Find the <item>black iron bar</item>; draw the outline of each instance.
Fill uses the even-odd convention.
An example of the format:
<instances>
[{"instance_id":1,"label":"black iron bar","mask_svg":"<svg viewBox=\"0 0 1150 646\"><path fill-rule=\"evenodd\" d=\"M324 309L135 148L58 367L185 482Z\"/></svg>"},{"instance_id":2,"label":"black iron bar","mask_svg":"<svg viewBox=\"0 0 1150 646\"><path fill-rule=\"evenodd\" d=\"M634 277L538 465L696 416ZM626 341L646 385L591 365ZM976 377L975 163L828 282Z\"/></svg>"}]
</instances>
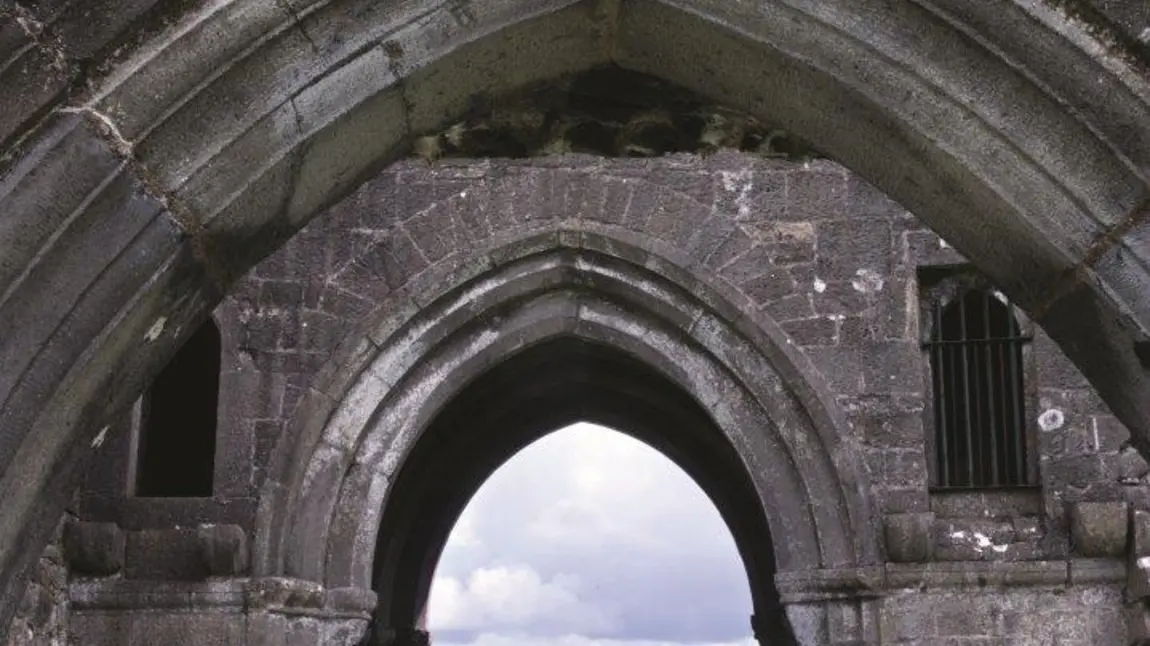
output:
<instances>
[{"instance_id":1,"label":"black iron bar","mask_svg":"<svg viewBox=\"0 0 1150 646\"><path fill-rule=\"evenodd\" d=\"M957 348L961 351L962 363L966 441L968 486L973 486L975 482L974 471L974 443L971 414L970 372L966 345ZM967 335L967 321L965 303L965 298L961 298L958 302L960 323L960 333L964 339Z\"/></svg>"},{"instance_id":2,"label":"black iron bar","mask_svg":"<svg viewBox=\"0 0 1150 646\"><path fill-rule=\"evenodd\" d=\"M936 451L938 458L938 472L939 484L944 487L950 484L949 470L950 464L947 445L949 441L946 408L947 399L946 394L947 387L944 371L947 367L943 355L943 347L938 344L931 344L931 357L934 379L936 438L938 445ZM941 304L935 303L932 307L933 325L931 335L932 340L941 339L942 329Z\"/></svg>"},{"instance_id":3,"label":"black iron bar","mask_svg":"<svg viewBox=\"0 0 1150 646\"><path fill-rule=\"evenodd\" d=\"M1022 396L1019 385L1019 377L1022 345L1019 341L1007 346L1010 375L1010 393L1014 417L1013 422L1014 458L1017 477L1017 484L1026 484L1028 480L1028 475L1025 470L1024 457L1024 450L1022 440L1025 431L1024 410ZM1008 302L1008 324L1011 336L1018 336L1020 332L1017 327L1017 321L1013 315L1012 308Z\"/></svg>"},{"instance_id":4,"label":"black iron bar","mask_svg":"<svg viewBox=\"0 0 1150 646\"><path fill-rule=\"evenodd\" d=\"M985 384L987 413L986 420L989 425L990 447L990 461L991 483L994 487L1000 485L1000 462L998 458L998 443L997 422L995 418L994 409L995 382L992 370L993 365L992 348L991 344L984 344L986 361L986 374L987 378ZM991 292L985 293L984 308L984 329L986 338L991 336L990 302L993 297Z\"/></svg>"}]
</instances>

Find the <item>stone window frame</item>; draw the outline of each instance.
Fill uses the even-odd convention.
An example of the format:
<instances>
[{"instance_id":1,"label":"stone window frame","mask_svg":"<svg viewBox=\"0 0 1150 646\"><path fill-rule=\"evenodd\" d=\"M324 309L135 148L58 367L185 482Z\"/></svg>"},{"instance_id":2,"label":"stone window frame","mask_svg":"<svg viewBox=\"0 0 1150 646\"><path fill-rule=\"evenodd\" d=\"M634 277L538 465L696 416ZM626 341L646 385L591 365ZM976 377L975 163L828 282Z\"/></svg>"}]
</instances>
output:
<instances>
[{"instance_id":1,"label":"stone window frame","mask_svg":"<svg viewBox=\"0 0 1150 646\"><path fill-rule=\"evenodd\" d=\"M253 450L253 440L241 415L244 393L225 387L224 373L240 369L241 359L234 334L235 316L222 305L210 314L220 333L221 352L220 361L221 380L217 404L216 444L213 465L212 495L201 497L149 497L136 495L134 481L142 419L143 394L112 423L123 430L118 433L111 433L104 448L109 454L93 462L79 491L79 516L84 520L117 523L125 529L147 529L206 523L250 525L254 521L255 503L236 505L238 499L252 500L250 467L245 459ZM243 462L247 467L237 470L235 462Z\"/></svg>"},{"instance_id":2,"label":"stone window frame","mask_svg":"<svg viewBox=\"0 0 1150 646\"><path fill-rule=\"evenodd\" d=\"M156 496L138 495L137 487L138 466L142 457L140 453L140 442L145 429L144 403L151 393L152 383L147 386L132 404L130 416L128 453L124 466L125 472L122 490L126 499L150 501L160 499L175 501L182 500L200 500L213 498L220 494L227 476L222 469L223 456L235 448L226 439L234 434L228 432L227 420L233 417L227 414L228 393L222 377L217 385L216 407L215 444L212 462L213 468L211 494L204 496ZM219 369L220 378L229 368L229 363L234 360L234 353L230 351L225 323L216 311L200 325L211 323L215 325L220 344Z\"/></svg>"},{"instance_id":3,"label":"stone window frame","mask_svg":"<svg viewBox=\"0 0 1150 646\"><path fill-rule=\"evenodd\" d=\"M938 486L938 473L932 365L925 344L931 338L933 321L931 315L933 307L939 300L954 295L961 287L976 286L986 289L995 289L994 285L970 262L944 264L918 265L915 272L916 294L918 301L919 336L918 341L922 355L924 451L927 467L927 487L931 497L972 495L979 496L986 493L1029 491L1042 492L1040 432L1033 414L1039 405L1039 385L1037 379L1037 362L1033 343L1023 343L1021 360L1023 417L1024 423L1023 434L1027 485L1002 485L994 487L944 488ZM1011 304L1012 311L1021 334L1034 338L1039 327L1021 308Z\"/></svg>"},{"instance_id":4,"label":"stone window frame","mask_svg":"<svg viewBox=\"0 0 1150 646\"><path fill-rule=\"evenodd\" d=\"M214 363L216 383L213 401L215 409L211 415L212 423L210 430L194 427L197 435L211 433L211 478L207 494L185 495L141 493L141 470L147 460L145 438L156 432L155 420L156 414L152 409L158 381L168 371L166 366L132 404L130 420L129 458L126 465L128 470L125 483L128 498L209 498L214 496L219 478L218 451L217 441L220 437L221 403L224 388L220 380L224 366L224 349L221 327L214 317L209 316L197 328L173 358L173 363L200 334L208 330L214 335L216 356ZM207 389L200 385L194 385L190 390L207 393ZM186 375L181 375L179 381L181 386L190 385ZM193 403L200 403L198 396L193 398ZM205 375L199 374L197 369L195 380ZM197 459L207 456L196 455Z\"/></svg>"}]
</instances>

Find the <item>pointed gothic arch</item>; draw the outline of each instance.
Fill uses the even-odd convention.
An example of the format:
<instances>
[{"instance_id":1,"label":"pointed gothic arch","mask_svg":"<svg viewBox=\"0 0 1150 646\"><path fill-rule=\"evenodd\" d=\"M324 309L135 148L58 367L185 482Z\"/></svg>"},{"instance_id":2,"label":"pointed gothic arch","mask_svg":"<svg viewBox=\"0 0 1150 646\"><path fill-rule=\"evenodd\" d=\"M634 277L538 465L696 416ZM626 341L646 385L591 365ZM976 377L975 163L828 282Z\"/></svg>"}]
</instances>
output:
<instances>
[{"instance_id":1,"label":"pointed gothic arch","mask_svg":"<svg viewBox=\"0 0 1150 646\"><path fill-rule=\"evenodd\" d=\"M398 303L387 303L366 338L350 339L344 347L356 349L324 371L327 377L297 411L289 436L279 447L262 498L256 560L258 575L299 577L332 588L373 588L379 595L376 630L412 631L424 603L437 557L459 512L481 482L519 447L564 422L586 417L608 422L656 446L693 476L717 505L734 534L753 589L758 627L825 622L825 607L796 605L801 582L822 577L836 587L865 589L865 570L883 560L868 478L843 415L829 398L818 374L786 342L784 333L759 319L753 326L702 283L679 284L653 256L644 266L627 259L647 256L619 241L602 241L593 248L554 241L548 245L492 250L486 257L501 259L469 277L416 297L428 305L396 317ZM524 395L545 400L537 415L507 416L507 408ZM461 419L481 424L489 440L453 431ZM812 644L823 627L814 633L794 629L799 644Z\"/></svg>"}]
</instances>

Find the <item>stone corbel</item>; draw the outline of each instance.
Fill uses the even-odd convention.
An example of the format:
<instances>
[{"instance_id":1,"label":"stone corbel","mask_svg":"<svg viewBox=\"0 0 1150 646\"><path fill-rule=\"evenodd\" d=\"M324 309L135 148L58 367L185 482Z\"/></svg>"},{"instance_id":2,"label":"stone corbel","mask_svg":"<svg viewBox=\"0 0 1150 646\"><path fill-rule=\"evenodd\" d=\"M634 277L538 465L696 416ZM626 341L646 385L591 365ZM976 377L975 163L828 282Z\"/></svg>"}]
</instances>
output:
<instances>
[{"instance_id":1,"label":"stone corbel","mask_svg":"<svg viewBox=\"0 0 1150 646\"><path fill-rule=\"evenodd\" d=\"M884 534L887 556L890 561L901 563L918 563L929 562L933 555L932 527L935 521L935 515L932 511L920 513L907 513L887 514L884 519Z\"/></svg>"},{"instance_id":2,"label":"stone corbel","mask_svg":"<svg viewBox=\"0 0 1150 646\"><path fill-rule=\"evenodd\" d=\"M1131 646L1150 646L1150 512L1139 510L1131 510L1129 514L1128 531L1126 600L1127 604L1127 630Z\"/></svg>"},{"instance_id":3,"label":"stone corbel","mask_svg":"<svg viewBox=\"0 0 1150 646\"><path fill-rule=\"evenodd\" d=\"M1122 558L1126 552L1128 530L1128 506L1126 502L1080 502L1069 504L1070 532L1073 550L1077 555L1090 558Z\"/></svg>"},{"instance_id":4,"label":"stone corbel","mask_svg":"<svg viewBox=\"0 0 1150 646\"><path fill-rule=\"evenodd\" d=\"M70 570L77 574L89 576L110 576L118 573L123 569L125 560L126 541L124 532L116 523L106 522L89 522L74 520L69 520L64 527L63 538L64 553Z\"/></svg>"}]
</instances>

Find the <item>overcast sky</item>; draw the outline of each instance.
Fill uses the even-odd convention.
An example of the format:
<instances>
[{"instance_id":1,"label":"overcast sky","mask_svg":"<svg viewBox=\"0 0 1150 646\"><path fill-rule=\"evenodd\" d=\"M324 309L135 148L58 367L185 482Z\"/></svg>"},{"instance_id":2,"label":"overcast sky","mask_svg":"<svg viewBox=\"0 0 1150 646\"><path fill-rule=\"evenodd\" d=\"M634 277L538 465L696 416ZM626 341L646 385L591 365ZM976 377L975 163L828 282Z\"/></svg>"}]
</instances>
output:
<instances>
[{"instance_id":1,"label":"overcast sky","mask_svg":"<svg viewBox=\"0 0 1150 646\"><path fill-rule=\"evenodd\" d=\"M581 423L546 436L514 457L486 482L464 512L447 544L432 590L427 618L435 646L663 646L694 645L751 646L749 623L751 608L748 584L732 538L712 504L689 477L658 452L626 436L601 427Z\"/></svg>"}]
</instances>

